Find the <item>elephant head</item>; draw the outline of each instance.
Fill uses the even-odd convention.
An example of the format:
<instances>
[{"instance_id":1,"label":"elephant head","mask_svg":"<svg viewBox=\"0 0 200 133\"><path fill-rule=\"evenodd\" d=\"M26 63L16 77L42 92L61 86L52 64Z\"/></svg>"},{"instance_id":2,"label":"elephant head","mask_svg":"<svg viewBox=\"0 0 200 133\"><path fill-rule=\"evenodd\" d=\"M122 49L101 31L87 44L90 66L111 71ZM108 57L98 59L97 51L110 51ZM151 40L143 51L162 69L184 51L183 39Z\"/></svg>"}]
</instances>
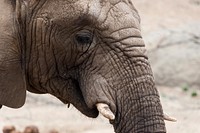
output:
<instances>
[{"instance_id":1,"label":"elephant head","mask_svg":"<svg viewBox=\"0 0 200 133\"><path fill-rule=\"evenodd\" d=\"M21 107L24 103L26 90L37 94L49 93L55 96L66 104L72 104L81 112L89 117L97 117L99 112L109 119L117 133L164 133L166 132L162 107L160 101L159 95L155 86L154 80L148 58L146 54L145 45L141 36L140 25L140 18L135 8L130 0L95 0L91 1L87 0L5 0L0 2L0 94L0 104L10 107L15 108Z\"/></svg>"}]
</instances>

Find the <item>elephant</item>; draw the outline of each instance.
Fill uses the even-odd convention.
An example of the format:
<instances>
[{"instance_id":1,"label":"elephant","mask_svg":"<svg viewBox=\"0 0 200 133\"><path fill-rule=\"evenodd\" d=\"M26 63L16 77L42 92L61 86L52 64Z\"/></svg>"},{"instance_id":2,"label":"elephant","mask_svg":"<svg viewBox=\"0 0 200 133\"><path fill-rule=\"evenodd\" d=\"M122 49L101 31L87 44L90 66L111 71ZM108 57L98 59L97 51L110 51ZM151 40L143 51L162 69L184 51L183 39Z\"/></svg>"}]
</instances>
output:
<instances>
[{"instance_id":1,"label":"elephant","mask_svg":"<svg viewBox=\"0 0 200 133\"><path fill-rule=\"evenodd\" d=\"M173 118L169 117L163 113L160 97L155 84L153 75L146 51L145 44L141 34L140 21L140 17L131 0L32 0L1 0L0 3L0 98L0 105L12 108L19 108L24 105L27 91L38 94L50 94L56 97L65 104L71 104L76 107L79 111L88 117L95 118L101 113L104 117L108 118L116 133L166 133L166 129L164 119L173 121Z\"/></svg>"}]
</instances>

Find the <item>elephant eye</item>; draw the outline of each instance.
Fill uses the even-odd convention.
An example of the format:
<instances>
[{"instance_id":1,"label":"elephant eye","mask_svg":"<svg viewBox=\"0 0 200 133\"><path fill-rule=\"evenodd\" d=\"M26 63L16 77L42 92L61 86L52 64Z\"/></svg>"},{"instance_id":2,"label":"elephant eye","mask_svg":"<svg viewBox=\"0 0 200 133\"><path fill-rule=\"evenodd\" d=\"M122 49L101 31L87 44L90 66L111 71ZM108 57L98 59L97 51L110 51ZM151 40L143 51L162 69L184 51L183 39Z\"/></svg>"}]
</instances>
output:
<instances>
[{"instance_id":1,"label":"elephant eye","mask_svg":"<svg viewBox=\"0 0 200 133\"><path fill-rule=\"evenodd\" d=\"M93 34L91 32L87 31L82 31L78 33L77 33L75 37L76 42L81 45L87 45L92 43L93 39Z\"/></svg>"}]
</instances>

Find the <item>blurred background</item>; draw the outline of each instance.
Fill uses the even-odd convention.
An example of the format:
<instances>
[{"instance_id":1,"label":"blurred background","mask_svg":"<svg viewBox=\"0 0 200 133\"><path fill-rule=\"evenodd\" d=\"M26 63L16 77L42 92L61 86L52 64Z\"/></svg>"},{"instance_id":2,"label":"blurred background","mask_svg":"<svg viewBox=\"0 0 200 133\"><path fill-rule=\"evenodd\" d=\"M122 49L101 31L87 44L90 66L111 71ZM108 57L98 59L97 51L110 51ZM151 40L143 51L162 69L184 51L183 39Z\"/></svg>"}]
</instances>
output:
<instances>
[{"instance_id":1,"label":"blurred background","mask_svg":"<svg viewBox=\"0 0 200 133\"><path fill-rule=\"evenodd\" d=\"M164 110L168 114L177 118L178 122L174 123L170 122L166 122L168 133L200 133L199 123L200 115L200 38L200 0L174 0L176 1L168 0L132 0L141 17L141 26L143 37L145 41L156 82L161 98ZM86 117L79 112L72 106L69 109L58 100L50 95L36 95L28 93L26 104L21 108L16 110L3 107L0 111L0 133L4 125L13 125L22 132L27 125L37 125L41 133L47 133L51 130L54 129L62 133L114 133L113 129L109 122L100 116L98 119L91 119Z\"/></svg>"}]
</instances>

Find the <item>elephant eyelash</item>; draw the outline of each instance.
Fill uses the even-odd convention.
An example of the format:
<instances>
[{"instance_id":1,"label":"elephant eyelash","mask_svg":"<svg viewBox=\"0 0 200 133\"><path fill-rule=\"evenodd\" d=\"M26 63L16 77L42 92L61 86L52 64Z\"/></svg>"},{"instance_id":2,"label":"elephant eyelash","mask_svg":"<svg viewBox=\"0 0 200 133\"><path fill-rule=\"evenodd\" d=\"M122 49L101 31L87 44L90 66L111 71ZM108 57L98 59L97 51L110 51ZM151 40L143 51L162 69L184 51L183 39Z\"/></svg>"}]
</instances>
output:
<instances>
[{"instance_id":1,"label":"elephant eyelash","mask_svg":"<svg viewBox=\"0 0 200 133\"><path fill-rule=\"evenodd\" d=\"M84 32L77 33L75 36L75 40L77 44L82 45L91 45L91 44L93 41L93 34L92 33L87 31L82 31Z\"/></svg>"}]
</instances>

